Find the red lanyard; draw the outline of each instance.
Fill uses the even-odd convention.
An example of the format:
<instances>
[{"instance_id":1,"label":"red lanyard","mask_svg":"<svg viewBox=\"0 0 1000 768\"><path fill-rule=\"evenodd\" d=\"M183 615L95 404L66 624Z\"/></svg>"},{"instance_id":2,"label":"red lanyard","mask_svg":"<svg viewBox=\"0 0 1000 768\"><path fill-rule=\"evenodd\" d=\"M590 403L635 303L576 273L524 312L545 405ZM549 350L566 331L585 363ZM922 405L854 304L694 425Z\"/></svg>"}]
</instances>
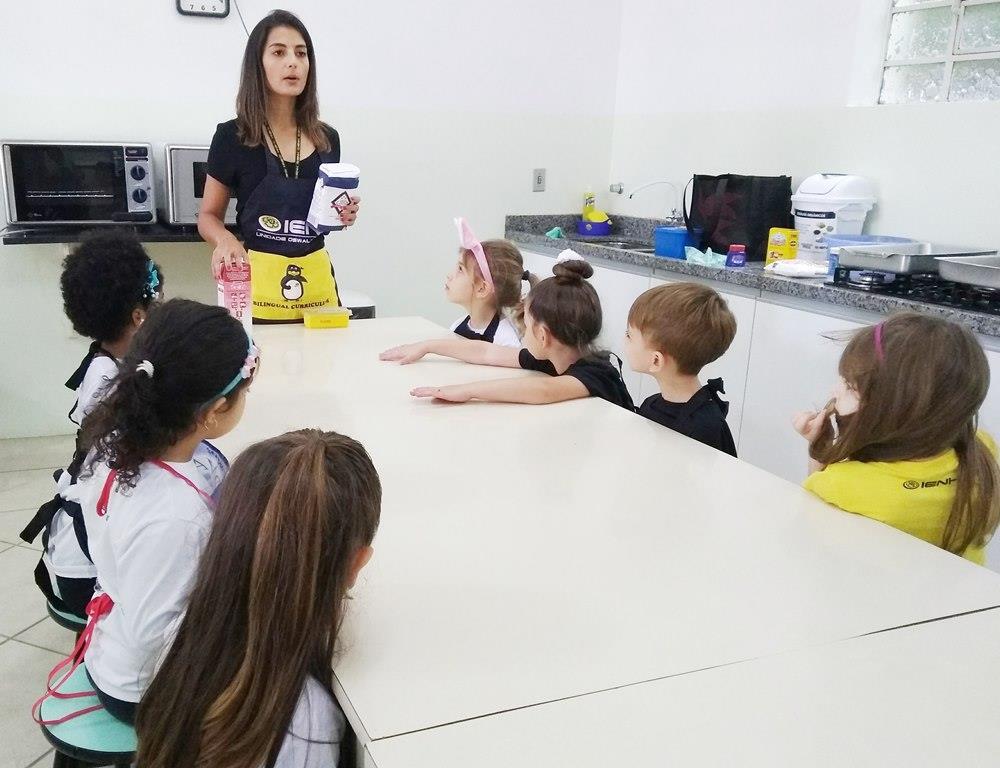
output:
<instances>
[{"instance_id":1,"label":"red lanyard","mask_svg":"<svg viewBox=\"0 0 1000 768\"><path fill-rule=\"evenodd\" d=\"M154 459L150 462L182 481L195 491L203 498L210 508L214 508L215 504L214 499L197 486L194 482L168 464L158 459ZM117 470L111 470L104 484L96 506L96 514L101 518L106 514L110 496L117 474Z\"/></svg>"}]
</instances>

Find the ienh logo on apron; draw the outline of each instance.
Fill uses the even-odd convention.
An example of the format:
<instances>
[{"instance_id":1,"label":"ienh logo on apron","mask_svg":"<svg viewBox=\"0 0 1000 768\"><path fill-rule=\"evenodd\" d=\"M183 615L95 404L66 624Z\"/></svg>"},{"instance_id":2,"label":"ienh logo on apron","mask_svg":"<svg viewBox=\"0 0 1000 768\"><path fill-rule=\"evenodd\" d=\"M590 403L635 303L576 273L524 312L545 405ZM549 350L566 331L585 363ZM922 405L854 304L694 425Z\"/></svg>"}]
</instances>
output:
<instances>
[{"instance_id":1,"label":"ienh logo on apron","mask_svg":"<svg viewBox=\"0 0 1000 768\"><path fill-rule=\"evenodd\" d=\"M275 322L294 322L302 319L302 310L340 304L330 258L324 247L324 238L313 230L306 221L316 180L290 175L282 160L265 147L266 175L248 197L241 212L240 227L250 259L253 317L257 320ZM336 162L332 154L320 152L320 162Z\"/></svg>"}]
</instances>

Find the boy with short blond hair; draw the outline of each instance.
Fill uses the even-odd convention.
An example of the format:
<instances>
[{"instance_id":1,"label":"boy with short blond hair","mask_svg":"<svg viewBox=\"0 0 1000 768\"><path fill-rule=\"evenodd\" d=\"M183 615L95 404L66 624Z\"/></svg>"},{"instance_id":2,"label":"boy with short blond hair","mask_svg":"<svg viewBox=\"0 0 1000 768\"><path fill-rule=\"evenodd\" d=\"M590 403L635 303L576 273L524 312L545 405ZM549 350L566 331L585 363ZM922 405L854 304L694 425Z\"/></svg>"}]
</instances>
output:
<instances>
[{"instance_id":1,"label":"boy with short blond hair","mask_svg":"<svg viewBox=\"0 0 1000 768\"><path fill-rule=\"evenodd\" d=\"M735 457L736 447L725 419L730 405L718 396L724 392L722 378L709 380L704 387L698 377L702 368L722 356L731 344L736 332L736 321L726 302L715 290L697 283L674 283L651 288L638 297L630 309L625 344L626 357L633 371L650 374L658 381L660 392L646 399L637 410L640 415Z\"/></svg>"}]
</instances>

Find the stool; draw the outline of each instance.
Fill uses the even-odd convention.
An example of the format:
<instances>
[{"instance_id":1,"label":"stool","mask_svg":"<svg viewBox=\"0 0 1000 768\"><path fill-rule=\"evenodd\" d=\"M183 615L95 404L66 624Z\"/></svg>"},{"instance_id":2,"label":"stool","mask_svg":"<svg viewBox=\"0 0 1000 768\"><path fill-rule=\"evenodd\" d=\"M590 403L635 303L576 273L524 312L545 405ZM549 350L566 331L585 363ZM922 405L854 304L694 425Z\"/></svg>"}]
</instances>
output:
<instances>
[{"instance_id":1,"label":"stool","mask_svg":"<svg viewBox=\"0 0 1000 768\"><path fill-rule=\"evenodd\" d=\"M81 633L87 625L87 619L76 615L58 610L47 601L47 610L48 614L56 624L77 634Z\"/></svg>"},{"instance_id":2,"label":"stool","mask_svg":"<svg viewBox=\"0 0 1000 768\"><path fill-rule=\"evenodd\" d=\"M373 319L376 315L374 302L370 297L363 293L349 290L343 290L338 287L338 292L342 306L352 310L351 320L368 319Z\"/></svg>"},{"instance_id":3,"label":"stool","mask_svg":"<svg viewBox=\"0 0 1000 768\"><path fill-rule=\"evenodd\" d=\"M137 737L133 727L118 720L102 708L79 716L57 725L41 725L43 735L56 751L52 768L76 768L80 766L113 766L126 768L134 762L137 745ZM93 696L70 699L46 698L40 706L40 717L44 720L54 720L98 703L96 691ZM91 692L95 691L87 678L85 664L81 664L59 688L60 693Z\"/></svg>"}]
</instances>

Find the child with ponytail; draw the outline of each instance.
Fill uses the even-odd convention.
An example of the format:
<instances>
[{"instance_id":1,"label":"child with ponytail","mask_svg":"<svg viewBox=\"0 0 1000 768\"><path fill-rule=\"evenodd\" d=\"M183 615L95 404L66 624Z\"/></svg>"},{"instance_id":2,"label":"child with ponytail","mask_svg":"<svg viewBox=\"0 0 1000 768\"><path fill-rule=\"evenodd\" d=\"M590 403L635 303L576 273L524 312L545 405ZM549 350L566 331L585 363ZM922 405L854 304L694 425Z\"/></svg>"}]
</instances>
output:
<instances>
[{"instance_id":1,"label":"child with ponytail","mask_svg":"<svg viewBox=\"0 0 1000 768\"><path fill-rule=\"evenodd\" d=\"M302 429L251 445L236 459L224 486L190 601L173 642L141 704L137 721L138 763L145 768L212 767L336 768L346 723L332 696L332 664L348 591L373 552L371 545L379 522L382 487L370 457L360 443L336 433Z\"/></svg>"},{"instance_id":2,"label":"child with ponytail","mask_svg":"<svg viewBox=\"0 0 1000 768\"><path fill-rule=\"evenodd\" d=\"M81 476L81 501L99 586L88 611L94 624L92 638L85 654L86 668L102 704L115 716L130 723L168 637L168 628L183 612L194 573L211 524L215 493L228 467L223 455L204 441L227 434L241 419L247 389L258 363L257 351L240 323L223 309L177 298L152 309L122 361L112 394L99 404L84 423L85 439L93 448Z\"/></svg>"},{"instance_id":3,"label":"child with ponytail","mask_svg":"<svg viewBox=\"0 0 1000 768\"><path fill-rule=\"evenodd\" d=\"M810 442L811 472L804 487L838 508L886 523L979 564L984 564L984 548L1000 522L1000 473L996 460L997 449L992 437L977 429L978 413L989 389L990 371L984 351L970 330L953 322L915 313L900 313L879 324L854 333L839 362L840 381L829 404L822 410L796 415L795 428Z\"/></svg>"}]
</instances>

